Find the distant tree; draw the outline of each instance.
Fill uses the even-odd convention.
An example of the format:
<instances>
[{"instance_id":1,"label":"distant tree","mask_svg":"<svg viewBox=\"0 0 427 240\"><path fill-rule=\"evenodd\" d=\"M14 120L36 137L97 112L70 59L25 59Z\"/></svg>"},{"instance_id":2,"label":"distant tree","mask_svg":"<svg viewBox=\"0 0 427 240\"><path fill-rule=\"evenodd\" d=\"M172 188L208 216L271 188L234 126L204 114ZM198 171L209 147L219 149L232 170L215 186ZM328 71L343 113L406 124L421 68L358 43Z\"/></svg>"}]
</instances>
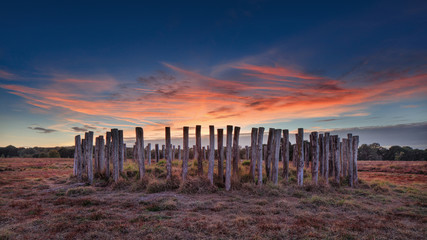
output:
<instances>
[{"instance_id":1,"label":"distant tree","mask_svg":"<svg viewBox=\"0 0 427 240\"><path fill-rule=\"evenodd\" d=\"M61 157L58 151L53 149L49 151L48 156L50 158L59 158Z\"/></svg>"},{"instance_id":2,"label":"distant tree","mask_svg":"<svg viewBox=\"0 0 427 240\"><path fill-rule=\"evenodd\" d=\"M47 158L48 157L48 153L44 152L40 152L42 153L39 153L38 158Z\"/></svg>"}]
</instances>

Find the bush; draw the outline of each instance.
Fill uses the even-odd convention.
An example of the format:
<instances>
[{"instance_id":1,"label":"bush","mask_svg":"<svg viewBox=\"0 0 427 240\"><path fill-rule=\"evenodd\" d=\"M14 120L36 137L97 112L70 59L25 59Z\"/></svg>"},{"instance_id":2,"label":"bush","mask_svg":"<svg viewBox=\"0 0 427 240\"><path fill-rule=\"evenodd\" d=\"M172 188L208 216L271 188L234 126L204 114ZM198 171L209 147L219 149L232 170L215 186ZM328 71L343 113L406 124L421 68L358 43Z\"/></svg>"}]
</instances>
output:
<instances>
[{"instance_id":1,"label":"bush","mask_svg":"<svg viewBox=\"0 0 427 240\"><path fill-rule=\"evenodd\" d=\"M48 154L48 157L51 158L60 158L60 155L58 151L53 149L54 150L50 150Z\"/></svg>"},{"instance_id":2,"label":"bush","mask_svg":"<svg viewBox=\"0 0 427 240\"><path fill-rule=\"evenodd\" d=\"M180 190L181 193L191 194L198 193L213 193L217 191L219 189L215 186L212 186L208 178L202 177L198 177L196 178L189 178L181 185Z\"/></svg>"},{"instance_id":3,"label":"bush","mask_svg":"<svg viewBox=\"0 0 427 240\"><path fill-rule=\"evenodd\" d=\"M147 192L150 193L154 193L172 190L178 189L180 184L178 177L174 176L172 176L172 178L167 180L163 180L155 179L149 182L147 186Z\"/></svg>"},{"instance_id":4,"label":"bush","mask_svg":"<svg viewBox=\"0 0 427 240\"><path fill-rule=\"evenodd\" d=\"M250 160L245 160L242 162L242 166L250 166Z\"/></svg>"}]
</instances>

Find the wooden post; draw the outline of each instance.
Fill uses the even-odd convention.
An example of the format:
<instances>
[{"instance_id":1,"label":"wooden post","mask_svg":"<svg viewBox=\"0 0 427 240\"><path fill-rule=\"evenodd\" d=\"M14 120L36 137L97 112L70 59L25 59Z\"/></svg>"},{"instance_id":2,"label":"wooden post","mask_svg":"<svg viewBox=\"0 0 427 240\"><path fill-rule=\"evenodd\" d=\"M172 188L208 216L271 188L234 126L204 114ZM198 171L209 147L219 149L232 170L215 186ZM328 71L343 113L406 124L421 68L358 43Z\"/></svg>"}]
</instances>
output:
<instances>
[{"instance_id":1,"label":"wooden post","mask_svg":"<svg viewBox=\"0 0 427 240\"><path fill-rule=\"evenodd\" d=\"M271 164L272 160L273 148L274 131L276 129L272 128L269 128L269 131L267 145L267 152L265 164L265 168L266 172L267 180L271 180Z\"/></svg>"},{"instance_id":2,"label":"wooden post","mask_svg":"<svg viewBox=\"0 0 427 240\"><path fill-rule=\"evenodd\" d=\"M342 173L343 171L343 176L346 177L348 176L348 140L346 139L342 139L342 144L343 166Z\"/></svg>"},{"instance_id":3,"label":"wooden post","mask_svg":"<svg viewBox=\"0 0 427 240\"><path fill-rule=\"evenodd\" d=\"M95 153L94 160L94 174L97 175L99 167L98 168L99 156L99 138L97 137L95 137L95 148L94 155Z\"/></svg>"},{"instance_id":4,"label":"wooden post","mask_svg":"<svg viewBox=\"0 0 427 240\"><path fill-rule=\"evenodd\" d=\"M86 140L87 150L87 168L88 180L90 184L93 184L93 132L89 130L88 137Z\"/></svg>"},{"instance_id":5,"label":"wooden post","mask_svg":"<svg viewBox=\"0 0 427 240\"><path fill-rule=\"evenodd\" d=\"M81 139L80 135L76 135L78 136L75 136L75 154L76 172L77 178L80 183L82 180L82 170L83 172L82 165L83 159L82 154L81 143Z\"/></svg>"},{"instance_id":6,"label":"wooden post","mask_svg":"<svg viewBox=\"0 0 427 240\"><path fill-rule=\"evenodd\" d=\"M263 141L264 129L263 127L259 127L258 129L258 133L257 142L258 140L257 147L257 153L256 155L258 159L258 185L261 186L262 186L263 182L262 170L263 154Z\"/></svg>"},{"instance_id":7,"label":"wooden post","mask_svg":"<svg viewBox=\"0 0 427 240\"><path fill-rule=\"evenodd\" d=\"M189 151L189 128L188 126L184 126L183 129L183 153L182 170L182 180L185 181L186 179L187 174L188 170Z\"/></svg>"},{"instance_id":8,"label":"wooden post","mask_svg":"<svg viewBox=\"0 0 427 240\"><path fill-rule=\"evenodd\" d=\"M144 177L145 173L145 164L144 143L143 130L141 127L137 127L135 128L136 132L136 142L137 140L136 149L138 162L139 170L139 176L140 180Z\"/></svg>"},{"instance_id":9,"label":"wooden post","mask_svg":"<svg viewBox=\"0 0 427 240\"><path fill-rule=\"evenodd\" d=\"M353 158L353 184L355 187L358 183L358 169L357 165L358 151L359 140L359 136L353 136L352 149L353 155L352 160Z\"/></svg>"},{"instance_id":10,"label":"wooden post","mask_svg":"<svg viewBox=\"0 0 427 240\"><path fill-rule=\"evenodd\" d=\"M113 171L113 178L116 183L118 182L119 178L119 133L118 129L111 129L112 137L112 153Z\"/></svg>"},{"instance_id":11,"label":"wooden post","mask_svg":"<svg viewBox=\"0 0 427 240\"><path fill-rule=\"evenodd\" d=\"M309 143L308 141L304 141L304 154L305 164L305 168L308 169L309 167Z\"/></svg>"},{"instance_id":12,"label":"wooden post","mask_svg":"<svg viewBox=\"0 0 427 240\"><path fill-rule=\"evenodd\" d=\"M323 176L323 134L319 134L318 144L319 154L319 172L320 176L324 177Z\"/></svg>"},{"instance_id":13,"label":"wooden post","mask_svg":"<svg viewBox=\"0 0 427 240\"><path fill-rule=\"evenodd\" d=\"M335 164L334 162L335 170L334 172L335 174L335 179L337 184L340 184L340 174L341 170L340 159L340 149L339 151L340 138L337 136L335 136L334 139L335 153L334 151L335 157L334 156Z\"/></svg>"},{"instance_id":14,"label":"wooden post","mask_svg":"<svg viewBox=\"0 0 427 240\"><path fill-rule=\"evenodd\" d=\"M231 170L232 152L232 138L233 126L229 125L227 125L227 129L226 148L226 168L225 185L226 191L229 191L231 187Z\"/></svg>"},{"instance_id":15,"label":"wooden post","mask_svg":"<svg viewBox=\"0 0 427 240\"><path fill-rule=\"evenodd\" d=\"M218 151L218 174L219 180L222 184L223 181L224 173L223 165L224 159L224 155L223 136L223 129L217 129Z\"/></svg>"},{"instance_id":16,"label":"wooden post","mask_svg":"<svg viewBox=\"0 0 427 240\"><path fill-rule=\"evenodd\" d=\"M148 143L147 148L147 158L148 164L150 167L151 163L151 143Z\"/></svg>"},{"instance_id":17,"label":"wooden post","mask_svg":"<svg viewBox=\"0 0 427 240\"><path fill-rule=\"evenodd\" d=\"M278 183L279 162L280 148L281 138L281 134L282 130L280 129L275 129L275 135L273 141L273 153L272 172L272 179L273 183L277 185Z\"/></svg>"},{"instance_id":18,"label":"wooden post","mask_svg":"<svg viewBox=\"0 0 427 240\"><path fill-rule=\"evenodd\" d=\"M238 126L234 127L234 131L233 146L233 167L232 174L234 179L238 179L239 178L238 174L238 170L240 159L239 145L239 141L240 127L236 127Z\"/></svg>"},{"instance_id":19,"label":"wooden post","mask_svg":"<svg viewBox=\"0 0 427 240\"><path fill-rule=\"evenodd\" d=\"M298 135L296 136L297 154L297 180L298 186L303 186L303 182L304 164L304 156L305 158L304 151L304 132L303 128L298 128Z\"/></svg>"},{"instance_id":20,"label":"wooden post","mask_svg":"<svg viewBox=\"0 0 427 240\"><path fill-rule=\"evenodd\" d=\"M155 159L156 163L158 163L160 158L159 145L160 144L155 144Z\"/></svg>"},{"instance_id":21,"label":"wooden post","mask_svg":"<svg viewBox=\"0 0 427 240\"><path fill-rule=\"evenodd\" d=\"M323 153L324 171L323 175L325 179L326 184L330 183L329 182L329 150L330 138L330 134L327 132L326 132L323 139L323 145L324 143L323 149Z\"/></svg>"},{"instance_id":22,"label":"wooden post","mask_svg":"<svg viewBox=\"0 0 427 240\"><path fill-rule=\"evenodd\" d=\"M105 170L105 146L104 139L102 135L101 135L97 138L99 138L99 156L98 169L98 173L102 174Z\"/></svg>"},{"instance_id":23,"label":"wooden post","mask_svg":"<svg viewBox=\"0 0 427 240\"><path fill-rule=\"evenodd\" d=\"M107 132L106 135L106 140L105 157L105 174L107 179L111 178L110 177L110 171L111 153L111 148L112 150L111 141L111 132Z\"/></svg>"},{"instance_id":24,"label":"wooden post","mask_svg":"<svg viewBox=\"0 0 427 240\"><path fill-rule=\"evenodd\" d=\"M198 172L198 176L203 176L203 162L202 158L203 158L202 154L201 137L201 125L196 125L196 148L197 156Z\"/></svg>"},{"instance_id":25,"label":"wooden post","mask_svg":"<svg viewBox=\"0 0 427 240\"><path fill-rule=\"evenodd\" d=\"M256 168L257 158L256 154L257 150L257 145L258 129L256 128L252 128L251 135L251 152L250 171L250 175L254 183L256 180Z\"/></svg>"},{"instance_id":26,"label":"wooden post","mask_svg":"<svg viewBox=\"0 0 427 240\"><path fill-rule=\"evenodd\" d=\"M179 144L178 147L178 151L177 149L178 153L178 160L182 160L181 153L181 148Z\"/></svg>"},{"instance_id":27,"label":"wooden post","mask_svg":"<svg viewBox=\"0 0 427 240\"><path fill-rule=\"evenodd\" d=\"M165 138L166 152L167 162L166 166L167 172L167 179L171 179L172 175L172 164L171 139L170 127L165 127Z\"/></svg>"},{"instance_id":28,"label":"wooden post","mask_svg":"<svg viewBox=\"0 0 427 240\"><path fill-rule=\"evenodd\" d=\"M290 130L286 129L284 130L283 130L282 149L282 154L283 168L283 172L282 176L285 180L287 183L289 179L289 131Z\"/></svg>"},{"instance_id":29,"label":"wooden post","mask_svg":"<svg viewBox=\"0 0 427 240\"><path fill-rule=\"evenodd\" d=\"M318 174L319 156L318 133L316 132L312 132L310 135L311 155L312 164L311 168L312 172L312 181L314 185L317 185L318 183Z\"/></svg>"},{"instance_id":30,"label":"wooden post","mask_svg":"<svg viewBox=\"0 0 427 240\"><path fill-rule=\"evenodd\" d=\"M213 180L214 166L215 140L215 133L214 126L212 125L209 126L210 142L209 149L210 149L209 153L209 157L208 174L208 178L210 181L211 185L213 185Z\"/></svg>"},{"instance_id":31,"label":"wooden post","mask_svg":"<svg viewBox=\"0 0 427 240\"><path fill-rule=\"evenodd\" d=\"M348 157L349 167L348 171L349 175L349 184L352 188L353 186L354 175L353 164L354 164L353 159L353 137L351 133L349 133L347 134L348 138Z\"/></svg>"},{"instance_id":32,"label":"wooden post","mask_svg":"<svg viewBox=\"0 0 427 240\"><path fill-rule=\"evenodd\" d=\"M125 154L124 152L123 143L124 145L123 136L123 130L118 130L118 150L119 162L118 160L119 173L121 173L123 172L124 154Z\"/></svg>"},{"instance_id":33,"label":"wooden post","mask_svg":"<svg viewBox=\"0 0 427 240\"><path fill-rule=\"evenodd\" d=\"M293 144L292 146L293 150L292 158L293 166L296 167L297 167L297 162L296 164L297 160L297 144Z\"/></svg>"}]
</instances>

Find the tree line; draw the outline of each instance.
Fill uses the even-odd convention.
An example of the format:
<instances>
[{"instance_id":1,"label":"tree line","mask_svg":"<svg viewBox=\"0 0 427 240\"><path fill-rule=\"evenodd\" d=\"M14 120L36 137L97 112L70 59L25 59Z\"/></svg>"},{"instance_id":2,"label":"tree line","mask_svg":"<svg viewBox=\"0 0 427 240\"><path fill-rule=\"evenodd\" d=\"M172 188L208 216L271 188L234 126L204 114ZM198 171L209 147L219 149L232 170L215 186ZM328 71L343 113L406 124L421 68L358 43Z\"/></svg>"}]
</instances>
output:
<instances>
[{"instance_id":1,"label":"tree line","mask_svg":"<svg viewBox=\"0 0 427 240\"><path fill-rule=\"evenodd\" d=\"M373 143L371 144L362 144L358 149L358 160L380 160L403 161L423 161L427 160L427 150L414 149L408 146L393 146L389 148L383 147L378 143ZM7 158L15 157L24 158L74 158L74 146L70 147L50 147L52 148L38 147L26 148L20 147L18 148L11 145L4 147L0 147L0 158ZM132 149L128 148L127 151L127 158L132 158ZM245 154L245 150L243 147L240 152L241 158L242 160ZM190 149L190 155L192 155L192 149ZM290 154L292 156L292 150ZM154 158L154 152L152 154Z\"/></svg>"}]
</instances>

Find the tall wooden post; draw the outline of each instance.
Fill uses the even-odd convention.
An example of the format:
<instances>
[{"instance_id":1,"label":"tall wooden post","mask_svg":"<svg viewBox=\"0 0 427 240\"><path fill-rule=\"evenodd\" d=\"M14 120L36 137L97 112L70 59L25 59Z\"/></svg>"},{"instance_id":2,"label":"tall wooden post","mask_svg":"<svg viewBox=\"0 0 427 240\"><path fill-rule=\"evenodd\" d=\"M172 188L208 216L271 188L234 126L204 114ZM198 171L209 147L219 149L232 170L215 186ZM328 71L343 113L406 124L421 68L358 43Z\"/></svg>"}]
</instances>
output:
<instances>
[{"instance_id":1,"label":"tall wooden post","mask_svg":"<svg viewBox=\"0 0 427 240\"><path fill-rule=\"evenodd\" d=\"M178 160L182 160L181 153L181 147L182 146L178 145Z\"/></svg>"},{"instance_id":2,"label":"tall wooden post","mask_svg":"<svg viewBox=\"0 0 427 240\"><path fill-rule=\"evenodd\" d=\"M135 128L136 132L136 139L137 143L136 148L139 170L139 176L140 180L144 177L145 173L145 162L144 143L143 130L141 127L137 127Z\"/></svg>"},{"instance_id":3,"label":"tall wooden post","mask_svg":"<svg viewBox=\"0 0 427 240\"><path fill-rule=\"evenodd\" d=\"M357 164L358 158L358 152L359 140L359 136L353 136L353 171L353 179L354 185L357 185L358 181L358 168Z\"/></svg>"},{"instance_id":4,"label":"tall wooden post","mask_svg":"<svg viewBox=\"0 0 427 240\"><path fill-rule=\"evenodd\" d=\"M223 136L223 129L217 129L218 151L218 174L219 180L222 184L223 181L224 173L223 165L224 161L224 155Z\"/></svg>"},{"instance_id":5,"label":"tall wooden post","mask_svg":"<svg viewBox=\"0 0 427 240\"><path fill-rule=\"evenodd\" d=\"M182 180L185 181L187 176L188 170L189 151L189 128L188 126L184 126L183 129L183 153L182 170Z\"/></svg>"},{"instance_id":6,"label":"tall wooden post","mask_svg":"<svg viewBox=\"0 0 427 240\"><path fill-rule=\"evenodd\" d=\"M282 177L284 178L287 183L289 179L289 131L290 130L286 129L284 130L283 131L282 150L283 171Z\"/></svg>"},{"instance_id":7,"label":"tall wooden post","mask_svg":"<svg viewBox=\"0 0 427 240\"><path fill-rule=\"evenodd\" d=\"M257 147L257 153L256 155L258 159L257 161L258 163L258 185L261 186L262 186L263 180L262 171L263 153L263 141L264 129L263 127L259 127L258 129L258 133L257 142L258 140Z\"/></svg>"},{"instance_id":8,"label":"tall wooden post","mask_svg":"<svg viewBox=\"0 0 427 240\"><path fill-rule=\"evenodd\" d=\"M303 182L304 164L304 132L303 128L298 128L298 134L296 138L297 152L297 182L299 186L303 186Z\"/></svg>"},{"instance_id":9,"label":"tall wooden post","mask_svg":"<svg viewBox=\"0 0 427 240\"><path fill-rule=\"evenodd\" d=\"M87 172L88 176L88 180L90 184L93 184L93 132L89 130L88 137L86 140L87 150L87 165L88 170Z\"/></svg>"},{"instance_id":10,"label":"tall wooden post","mask_svg":"<svg viewBox=\"0 0 427 240\"><path fill-rule=\"evenodd\" d=\"M119 169L119 173L122 173L123 171L124 157L125 153L124 148L123 134L123 130L118 130L118 147L119 153L118 151L119 157L119 165L118 163Z\"/></svg>"},{"instance_id":11,"label":"tall wooden post","mask_svg":"<svg viewBox=\"0 0 427 240\"><path fill-rule=\"evenodd\" d=\"M257 158L256 154L257 150L257 145L258 129L256 128L252 128L251 135L251 152L250 171L250 175L254 183L256 180L256 170Z\"/></svg>"},{"instance_id":12,"label":"tall wooden post","mask_svg":"<svg viewBox=\"0 0 427 240\"><path fill-rule=\"evenodd\" d=\"M119 178L119 133L118 129L111 129L112 137L112 153L113 171L113 178L116 183L118 182Z\"/></svg>"},{"instance_id":13,"label":"tall wooden post","mask_svg":"<svg viewBox=\"0 0 427 240\"><path fill-rule=\"evenodd\" d=\"M346 177L348 176L348 149L348 140L344 138L343 140L342 138L342 142L343 162L343 166L342 173L343 171L343 176Z\"/></svg>"},{"instance_id":14,"label":"tall wooden post","mask_svg":"<svg viewBox=\"0 0 427 240\"><path fill-rule=\"evenodd\" d=\"M234 179L238 179L239 178L238 173L238 169L240 160L239 141L240 127L236 127L238 126L234 127L234 131L233 146L233 170L232 174Z\"/></svg>"},{"instance_id":15,"label":"tall wooden post","mask_svg":"<svg viewBox=\"0 0 427 240\"><path fill-rule=\"evenodd\" d=\"M98 167L99 163L99 138L97 137L95 137L95 148L94 155L95 153L94 162L94 174L97 175L98 173L99 165Z\"/></svg>"},{"instance_id":16,"label":"tall wooden post","mask_svg":"<svg viewBox=\"0 0 427 240\"><path fill-rule=\"evenodd\" d=\"M226 148L226 170L225 185L226 191L229 191L231 187L231 170L232 152L232 138L233 126L229 125L227 125L227 129Z\"/></svg>"},{"instance_id":17,"label":"tall wooden post","mask_svg":"<svg viewBox=\"0 0 427 240\"><path fill-rule=\"evenodd\" d=\"M273 147L274 131L276 129L272 128L269 128L269 131L267 143L267 152L265 164L266 175L268 180L271 180L271 167L273 151Z\"/></svg>"},{"instance_id":18,"label":"tall wooden post","mask_svg":"<svg viewBox=\"0 0 427 240\"><path fill-rule=\"evenodd\" d=\"M304 141L304 154L305 164L305 168L308 169L309 167L309 143L308 141Z\"/></svg>"},{"instance_id":19,"label":"tall wooden post","mask_svg":"<svg viewBox=\"0 0 427 240\"><path fill-rule=\"evenodd\" d=\"M81 139L80 135L76 135L78 136L75 136L75 153L76 171L77 178L80 183L82 180L82 174L83 168L82 164L83 160L82 154L81 143Z\"/></svg>"},{"instance_id":20,"label":"tall wooden post","mask_svg":"<svg viewBox=\"0 0 427 240\"><path fill-rule=\"evenodd\" d=\"M349 167L348 171L349 175L349 184L352 188L353 187L353 183L354 177L353 179L354 174L353 165L354 164L353 159L353 137L351 133L349 133L347 134L348 138L348 157Z\"/></svg>"},{"instance_id":21,"label":"tall wooden post","mask_svg":"<svg viewBox=\"0 0 427 240\"><path fill-rule=\"evenodd\" d=\"M327 185L329 182L329 156L330 134L327 132L326 132L323 139L323 155L324 171L323 176Z\"/></svg>"},{"instance_id":22,"label":"tall wooden post","mask_svg":"<svg viewBox=\"0 0 427 240\"><path fill-rule=\"evenodd\" d=\"M148 164L150 167L151 163L151 143L148 143L147 148L147 158Z\"/></svg>"},{"instance_id":23,"label":"tall wooden post","mask_svg":"<svg viewBox=\"0 0 427 240\"><path fill-rule=\"evenodd\" d=\"M98 137L99 139L99 156L98 169L98 173L103 173L105 170L105 145L103 136L102 135Z\"/></svg>"},{"instance_id":24,"label":"tall wooden post","mask_svg":"<svg viewBox=\"0 0 427 240\"><path fill-rule=\"evenodd\" d=\"M197 156L198 172L198 176L203 176L203 162L202 158L203 158L202 154L201 137L201 125L196 125L196 148Z\"/></svg>"},{"instance_id":25,"label":"tall wooden post","mask_svg":"<svg viewBox=\"0 0 427 240\"><path fill-rule=\"evenodd\" d=\"M324 169L323 164L323 134L319 134L318 144L319 154L319 174L322 178L323 176L323 167Z\"/></svg>"},{"instance_id":26,"label":"tall wooden post","mask_svg":"<svg viewBox=\"0 0 427 240\"><path fill-rule=\"evenodd\" d=\"M275 129L274 135L275 134L273 142L274 143L273 148L272 176L272 179L273 183L277 185L278 183L279 162L280 148L281 138L281 134L282 130L280 129Z\"/></svg>"},{"instance_id":27,"label":"tall wooden post","mask_svg":"<svg viewBox=\"0 0 427 240\"><path fill-rule=\"evenodd\" d=\"M209 157L208 174L208 178L210 181L211 185L213 185L213 178L214 168L215 142L215 133L214 126L212 125L209 126L210 142L209 149L210 149L209 153Z\"/></svg>"},{"instance_id":28,"label":"tall wooden post","mask_svg":"<svg viewBox=\"0 0 427 240\"><path fill-rule=\"evenodd\" d=\"M158 163L160 158L159 145L160 144L155 144L155 159L156 163Z\"/></svg>"},{"instance_id":29,"label":"tall wooden post","mask_svg":"<svg viewBox=\"0 0 427 240\"><path fill-rule=\"evenodd\" d=\"M339 147L340 143L340 139L337 135L334 139L335 143L334 142L335 148L335 165L334 163L335 169L335 179L337 184L340 184L340 174L341 170L340 159L340 151Z\"/></svg>"},{"instance_id":30,"label":"tall wooden post","mask_svg":"<svg viewBox=\"0 0 427 240\"><path fill-rule=\"evenodd\" d=\"M111 148L112 150L111 141L111 132L107 132L106 135L106 140L105 157L105 175L108 180L110 177L110 162L112 161L111 158Z\"/></svg>"},{"instance_id":31,"label":"tall wooden post","mask_svg":"<svg viewBox=\"0 0 427 240\"><path fill-rule=\"evenodd\" d=\"M312 166L312 178L313 184L317 185L318 183L318 174L319 156L319 152L318 137L318 133L316 132L312 132L310 135L311 152Z\"/></svg>"},{"instance_id":32,"label":"tall wooden post","mask_svg":"<svg viewBox=\"0 0 427 240\"><path fill-rule=\"evenodd\" d=\"M171 179L172 175L172 159L171 138L170 127L165 127L165 138L166 152L167 162L166 166L167 172L167 179Z\"/></svg>"}]
</instances>

